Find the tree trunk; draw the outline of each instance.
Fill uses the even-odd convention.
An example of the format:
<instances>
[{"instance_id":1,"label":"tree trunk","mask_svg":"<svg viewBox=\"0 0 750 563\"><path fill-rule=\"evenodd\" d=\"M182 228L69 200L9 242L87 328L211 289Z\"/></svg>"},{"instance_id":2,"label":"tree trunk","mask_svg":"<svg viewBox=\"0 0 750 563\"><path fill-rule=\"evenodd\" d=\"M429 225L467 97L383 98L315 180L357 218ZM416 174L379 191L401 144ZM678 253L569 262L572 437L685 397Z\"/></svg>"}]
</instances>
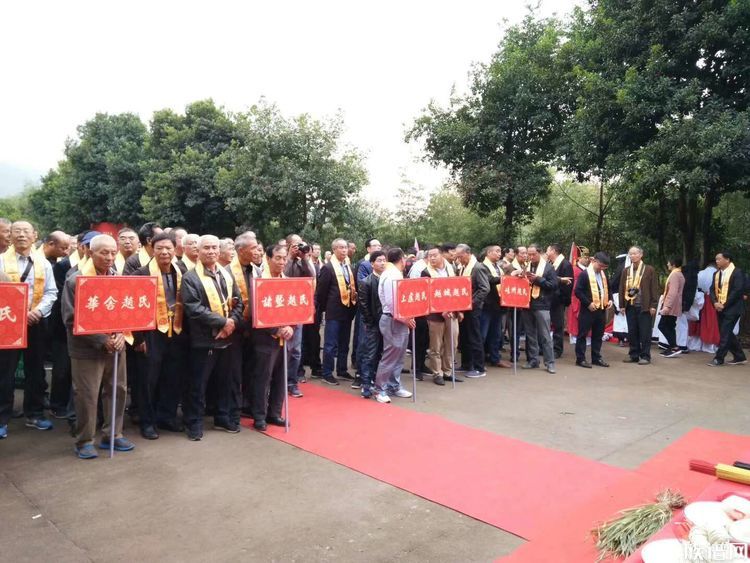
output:
<instances>
[{"instance_id":1,"label":"tree trunk","mask_svg":"<svg viewBox=\"0 0 750 563\"><path fill-rule=\"evenodd\" d=\"M688 194L681 189L678 195L678 228L682 238L683 258L683 262L686 263L694 257L696 236L697 208L697 198Z\"/></svg>"},{"instance_id":2,"label":"tree trunk","mask_svg":"<svg viewBox=\"0 0 750 563\"><path fill-rule=\"evenodd\" d=\"M701 228L703 237L701 255L701 264L705 265L711 259L714 254L713 243L713 235L711 226L713 215L713 210L718 203L715 188L711 187L704 199L702 222Z\"/></svg>"},{"instance_id":3,"label":"tree trunk","mask_svg":"<svg viewBox=\"0 0 750 563\"><path fill-rule=\"evenodd\" d=\"M657 230L657 253L660 264L665 264L665 223L666 209L664 191L659 189L658 196L658 205Z\"/></svg>"},{"instance_id":4,"label":"tree trunk","mask_svg":"<svg viewBox=\"0 0 750 563\"><path fill-rule=\"evenodd\" d=\"M604 216L604 201L605 181L602 177L599 188L599 199L597 220L595 233L594 248L594 252L600 251Z\"/></svg>"}]
</instances>

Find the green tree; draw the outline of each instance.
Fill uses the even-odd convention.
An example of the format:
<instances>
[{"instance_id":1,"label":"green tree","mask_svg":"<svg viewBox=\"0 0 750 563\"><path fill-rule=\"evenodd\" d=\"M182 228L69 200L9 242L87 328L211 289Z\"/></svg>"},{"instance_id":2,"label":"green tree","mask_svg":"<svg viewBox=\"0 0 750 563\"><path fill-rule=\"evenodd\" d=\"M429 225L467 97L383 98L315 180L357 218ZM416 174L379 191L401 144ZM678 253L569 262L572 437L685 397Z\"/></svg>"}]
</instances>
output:
<instances>
[{"instance_id":1,"label":"green tree","mask_svg":"<svg viewBox=\"0 0 750 563\"><path fill-rule=\"evenodd\" d=\"M513 238L514 230L533 216L535 208L547 195L550 182L548 163L554 156L555 143L569 110L566 74L558 68L558 57L564 39L562 27L556 19L538 19L530 12L521 25L509 27L491 63L475 68L469 94L465 99L453 99L448 110L432 103L409 132L406 139L423 139L429 160L447 165L457 181L457 188L467 205L486 215L500 208L504 209L502 227L504 238Z\"/></svg>"}]
</instances>

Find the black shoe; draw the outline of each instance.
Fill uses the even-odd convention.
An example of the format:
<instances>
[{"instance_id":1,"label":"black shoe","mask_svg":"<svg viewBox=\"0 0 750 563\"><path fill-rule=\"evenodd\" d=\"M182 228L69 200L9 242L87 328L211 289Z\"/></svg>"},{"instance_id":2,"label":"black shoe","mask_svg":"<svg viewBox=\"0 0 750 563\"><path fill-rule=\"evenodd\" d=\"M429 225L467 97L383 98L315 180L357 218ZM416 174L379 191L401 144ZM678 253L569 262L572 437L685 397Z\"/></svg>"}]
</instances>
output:
<instances>
[{"instance_id":1,"label":"black shoe","mask_svg":"<svg viewBox=\"0 0 750 563\"><path fill-rule=\"evenodd\" d=\"M157 427L160 429L165 430L172 432L184 432L184 425L178 422L174 421L166 421L157 423Z\"/></svg>"},{"instance_id":2,"label":"black shoe","mask_svg":"<svg viewBox=\"0 0 750 563\"><path fill-rule=\"evenodd\" d=\"M592 364L585 360L581 361L577 361L576 364L578 366L584 368L590 369L592 368Z\"/></svg>"},{"instance_id":3,"label":"black shoe","mask_svg":"<svg viewBox=\"0 0 750 563\"><path fill-rule=\"evenodd\" d=\"M267 423L276 426L285 427L286 425L286 420L282 417L267 417L266 420Z\"/></svg>"},{"instance_id":4,"label":"black shoe","mask_svg":"<svg viewBox=\"0 0 750 563\"><path fill-rule=\"evenodd\" d=\"M297 398L301 398L303 397L303 393L301 392L296 384L293 384L288 387L288 392L291 397Z\"/></svg>"},{"instance_id":5,"label":"black shoe","mask_svg":"<svg viewBox=\"0 0 750 563\"><path fill-rule=\"evenodd\" d=\"M354 380L354 377L350 374L348 372L344 371L345 372L337 372L337 374L336 374L338 378L350 380Z\"/></svg>"},{"instance_id":6,"label":"black shoe","mask_svg":"<svg viewBox=\"0 0 750 563\"><path fill-rule=\"evenodd\" d=\"M720 367L724 366L724 362L714 358L712 361L707 364L710 367Z\"/></svg>"},{"instance_id":7,"label":"black shoe","mask_svg":"<svg viewBox=\"0 0 750 563\"><path fill-rule=\"evenodd\" d=\"M323 376L322 378L324 382L330 385L337 386L339 385L339 382L333 375Z\"/></svg>"},{"instance_id":8,"label":"black shoe","mask_svg":"<svg viewBox=\"0 0 750 563\"><path fill-rule=\"evenodd\" d=\"M416 375L416 380L421 381L425 380L424 379L423 373L419 372Z\"/></svg>"},{"instance_id":9,"label":"black shoe","mask_svg":"<svg viewBox=\"0 0 750 563\"><path fill-rule=\"evenodd\" d=\"M187 432L187 436L189 440L194 441L199 441L203 438L203 433L201 429L188 429Z\"/></svg>"},{"instance_id":10,"label":"black shoe","mask_svg":"<svg viewBox=\"0 0 750 563\"><path fill-rule=\"evenodd\" d=\"M730 361L725 362L729 365L743 365L747 362L747 358L746 357L742 357L740 358L734 358Z\"/></svg>"},{"instance_id":11,"label":"black shoe","mask_svg":"<svg viewBox=\"0 0 750 563\"><path fill-rule=\"evenodd\" d=\"M452 382L454 381L454 377L449 374L445 374L443 377L445 381ZM456 374L455 377L455 382L459 382L459 383L464 381L464 379Z\"/></svg>"},{"instance_id":12,"label":"black shoe","mask_svg":"<svg viewBox=\"0 0 750 563\"><path fill-rule=\"evenodd\" d=\"M153 425L149 425L141 428L140 432L142 436L146 439L151 440L155 440L159 438L159 435Z\"/></svg>"},{"instance_id":13,"label":"black shoe","mask_svg":"<svg viewBox=\"0 0 750 563\"><path fill-rule=\"evenodd\" d=\"M356 376L354 380L351 385L352 390L353 389L360 389L362 386L362 380L360 376Z\"/></svg>"},{"instance_id":14,"label":"black shoe","mask_svg":"<svg viewBox=\"0 0 750 563\"><path fill-rule=\"evenodd\" d=\"M265 421L261 420L255 420L253 424L254 429L255 429L262 432L267 430L267 425Z\"/></svg>"},{"instance_id":15,"label":"black shoe","mask_svg":"<svg viewBox=\"0 0 750 563\"><path fill-rule=\"evenodd\" d=\"M595 361L592 362L592 364L600 367L604 367L607 368L611 365L602 359L599 360Z\"/></svg>"},{"instance_id":16,"label":"black shoe","mask_svg":"<svg viewBox=\"0 0 750 563\"><path fill-rule=\"evenodd\" d=\"M230 421L225 422L214 422L214 429L218 430L222 430L229 433L236 433L240 432L239 426L234 423Z\"/></svg>"},{"instance_id":17,"label":"black shoe","mask_svg":"<svg viewBox=\"0 0 750 563\"><path fill-rule=\"evenodd\" d=\"M638 363L639 361L639 359L628 356L621 361L624 363Z\"/></svg>"}]
</instances>

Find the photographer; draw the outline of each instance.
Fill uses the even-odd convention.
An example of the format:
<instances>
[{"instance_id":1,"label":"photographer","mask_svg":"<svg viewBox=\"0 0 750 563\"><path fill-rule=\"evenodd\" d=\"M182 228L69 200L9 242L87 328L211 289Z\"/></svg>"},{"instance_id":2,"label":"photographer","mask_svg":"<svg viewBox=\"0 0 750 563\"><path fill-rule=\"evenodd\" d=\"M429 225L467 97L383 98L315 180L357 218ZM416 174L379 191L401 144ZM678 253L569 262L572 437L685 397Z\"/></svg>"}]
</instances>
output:
<instances>
[{"instance_id":1,"label":"photographer","mask_svg":"<svg viewBox=\"0 0 750 563\"><path fill-rule=\"evenodd\" d=\"M311 249L310 245L303 241L299 235L291 234L285 239L289 254L289 258L284 269L284 275L291 278L310 277L315 279L315 271L309 258ZM303 325L295 325L293 337L288 341L287 346L289 356L287 378L288 376L288 391L291 397L300 398L304 395L298 388L299 378L299 371L302 355L302 341Z\"/></svg>"},{"instance_id":2,"label":"photographer","mask_svg":"<svg viewBox=\"0 0 750 563\"><path fill-rule=\"evenodd\" d=\"M623 301L618 313L626 315L628 327L629 357L623 360L626 363L637 363L641 365L648 365L651 361L650 353L653 317L655 317L659 294L658 281L653 267L642 262L643 250L636 246L630 248L628 254L632 264L624 270L620 281L619 294Z\"/></svg>"}]
</instances>

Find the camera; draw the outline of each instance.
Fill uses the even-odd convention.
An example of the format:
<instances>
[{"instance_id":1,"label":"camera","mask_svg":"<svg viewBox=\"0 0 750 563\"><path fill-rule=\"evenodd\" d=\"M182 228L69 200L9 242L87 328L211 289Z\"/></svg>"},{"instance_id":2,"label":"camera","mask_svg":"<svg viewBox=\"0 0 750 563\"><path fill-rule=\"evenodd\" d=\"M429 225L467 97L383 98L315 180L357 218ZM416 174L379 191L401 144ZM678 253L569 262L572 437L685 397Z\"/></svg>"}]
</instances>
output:
<instances>
[{"instance_id":1,"label":"camera","mask_svg":"<svg viewBox=\"0 0 750 563\"><path fill-rule=\"evenodd\" d=\"M628 289L628 297L633 298L639 294L639 288L632 288Z\"/></svg>"},{"instance_id":2,"label":"camera","mask_svg":"<svg viewBox=\"0 0 750 563\"><path fill-rule=\"evenodd\" d=\"M301 243L298 243L297 248L300 253L305 254L311 251L311 249L310 245L303 241L299 242Z\"/></svg>"}]
</instances>

